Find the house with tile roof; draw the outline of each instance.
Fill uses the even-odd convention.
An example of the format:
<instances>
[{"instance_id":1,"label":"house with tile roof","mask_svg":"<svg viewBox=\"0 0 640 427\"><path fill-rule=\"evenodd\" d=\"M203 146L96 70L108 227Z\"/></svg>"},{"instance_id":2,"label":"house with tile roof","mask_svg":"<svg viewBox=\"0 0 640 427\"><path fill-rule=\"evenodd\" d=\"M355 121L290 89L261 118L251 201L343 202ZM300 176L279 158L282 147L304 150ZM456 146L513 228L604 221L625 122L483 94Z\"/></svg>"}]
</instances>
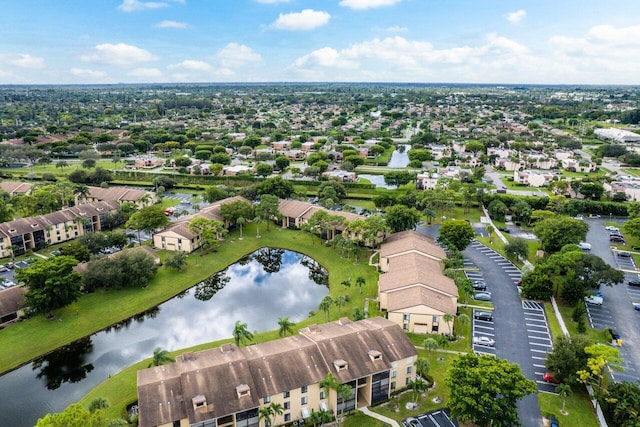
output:
<instances>
[{"instance_id":1,"label":"house with tile roof","mask_svg":"<svg viewBox=\"0 0 640 427\"><path fill-rule=\"evenodd\" d=\"M144 190L117 186L104 188L92 186L88 186L88 195L76 194L76 204L87 203L99 201L115 201L121 204L125 202L130 202L135 204L139 208L150 206L158 202L157 195L153 192Z\"/></svg>"},{"instance_id":2,"label":"house with tile roof","mask_svg":"<svg viewBox=\"0 0 640 427\"><path fill-rule=\"evenodd\" d=\"M21 195L29 195L33 187L33 184L29 183L13 181L2 181L0 184L0 190L7 192L10 196Z\"/></svg>"},{"instance_id":3,"label":"house with tile roof","mask_svg":"<svg viewBox=\"0 0 640 427\"><path fill-rule=\"evenodd\" d=\"M343 217L348 223L357 219L365 219L366 217L354 213L330 210L314 204L302 201L285 199L281 199L279 203L279 212L281 216L280 222L283 228L301 228L305 223L309 221L314 214L319 211L324 211L331 215ZM327 240L332 240L336 234L345 230L346 226L338 226L335 230L326 230L326 235L322 236Z\"/></svg>"},{"instance_id":4,"label":"house with tile roof","mask_svg":"<svg viewBox=\"0 0 640 427\"><path fill-rule=\"evenodd\" d=\"M297 335L244 347L227 344L217 348L194 353L190 352L176 358L176 363L141 370L137 373L139 420L140 427L173 426L263 427L267 425L258 415L259 409L276 402L283 406L283 414L276 419L274 425L287 424L308 418L312 411L327 410L336 413L378 403L388 399L393 389L405 387L415 376L414 363L417 357L417 351L400 327L387 319L377 317L354 322L346 318L330 323L302 328ZM340 400L335 391L322 389L319 384L330 372L340 384L350 386L354 397L344 401Z\"/></svg>"}]
</instances>

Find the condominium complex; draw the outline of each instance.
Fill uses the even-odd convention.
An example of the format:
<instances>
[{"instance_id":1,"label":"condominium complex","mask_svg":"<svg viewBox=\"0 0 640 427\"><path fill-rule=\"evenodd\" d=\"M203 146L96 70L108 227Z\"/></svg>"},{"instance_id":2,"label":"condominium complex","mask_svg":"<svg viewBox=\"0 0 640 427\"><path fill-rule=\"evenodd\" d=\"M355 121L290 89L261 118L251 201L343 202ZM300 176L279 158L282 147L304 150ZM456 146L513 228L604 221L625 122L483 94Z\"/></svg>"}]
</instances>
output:
<instances>
[{"instance_id":1,"label":"condominium complex","mask_svg":"<svg viewBox=\"0 0 640 427\"><path fill-rule=\"evenodd\" d=\"M274 402L281 404L284 412L271 422L274 426L307 418L314 411L327 410L333 413L351 410L386 400L394 389L406 386L415 376L414 363L418 353L400 327L387 319L377 317L354 322L345 318L329 323L305 327L296 335L268 342L242 347L226 344L218 348L195 353L186 353L178 357L175 363L138 371L138 383L139 426L144 427L158 426L167 427L259 427L266 426L265 421L259 418L259 409ZM331 373L340 384L351 386L353 398L342 401L334 390L323 389L319 384Z\"/></svg>"}]
</instances>

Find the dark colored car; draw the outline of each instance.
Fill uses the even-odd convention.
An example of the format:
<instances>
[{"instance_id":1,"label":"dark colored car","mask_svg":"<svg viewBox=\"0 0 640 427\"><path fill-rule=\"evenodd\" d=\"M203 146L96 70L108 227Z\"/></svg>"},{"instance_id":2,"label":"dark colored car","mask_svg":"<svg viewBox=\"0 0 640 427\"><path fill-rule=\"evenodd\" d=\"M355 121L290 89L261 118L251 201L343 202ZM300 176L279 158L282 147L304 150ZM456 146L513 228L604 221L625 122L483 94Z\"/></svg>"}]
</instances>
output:
<instances>
[{"instance_id":1,"label":"dark colored car","mask_svg":"<svg viewBox=\"0 0 640 427\"><path fill-rule=\"evenodd\" d=\"M612 328L608 328L609 333L613 341L616 341L620 339L620 335L616 330Z\"/></svg>"},{"instance_id":2,"label":"dark colored car","mask_svg":"<svg viewBox=\"0 0 640 427\"><path fill-rule=\"evenodd\" d=\"M624 251L618 251L617 254L618 257L622 257L629 258L632 256L631 253Z\"/></svg>"},{"instance_id":3,"label":"dark colored car","mask_svg":"<svg viewBox=\"0 0 640 427\"><path fill-rule=\"evenodd\" d=\"M559 423L556 417L552 415L550 415L549 418L549 423L550 427L559 427Z\"/></svg>"},{"instance_id":4,"label":"dark colored car","mask_svg":"<svg viewBox=\"0 0 640 427\"><path fill-rule=\"evenodd\" d=\"M485 282L476 280L477 281L473 281L472 285L474 289L474 290L478 290L482 291L487 290L487 286Z\"/></svg>"},{"instance_id":5,"label":"dark colored car","mask_svg":"<svg viewBox=\"0 0 640 427\"><path fill-rule=\"evenodd\" d=\"M613 236L610 236L610 242L623 243L625 242L623 237L615 235L611 235Z\"/></svg>"},{"instance_id":6,"label":"dark colored car","mask_svg":"<svg viewBox=\"0 0 640 427\"><path fill-rule=\"evenodd\" d=\"M637 279L631 279L628 281L628 285L631 286L636 287L640 287L640 278L635 278Z\"/></svg>"},{"instance_id":7,"label":"dark colored car","mask_svg":"<svg viewBox=\"0 0 640 427\"><path fill-rule=\"evenodd\" d=\"M491 321L492 321L492 314L491 312L483 311L477 311L475 312L474 313L474 318L478 320Z\"/></svg>"}]
</instances>

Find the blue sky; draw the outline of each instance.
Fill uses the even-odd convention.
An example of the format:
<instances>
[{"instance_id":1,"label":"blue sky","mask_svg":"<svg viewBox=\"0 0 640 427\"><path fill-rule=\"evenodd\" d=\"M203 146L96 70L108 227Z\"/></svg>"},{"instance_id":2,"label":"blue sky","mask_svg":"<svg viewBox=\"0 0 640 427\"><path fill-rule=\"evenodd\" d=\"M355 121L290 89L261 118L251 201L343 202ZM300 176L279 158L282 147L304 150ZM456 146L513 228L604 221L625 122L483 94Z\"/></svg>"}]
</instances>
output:
<instances>
[{"instance_id":1,"label":"blue sky","mask_svg":"<svg viewBox=\"0 0 640 427\"><path fill-rule=\"evenodd\" d=\"M529 0L229 0L2 0L0 7L0 84L196 82L248 82L299 81L599 84L640 84L640 0Z\"/></svg>"}]
</instances>

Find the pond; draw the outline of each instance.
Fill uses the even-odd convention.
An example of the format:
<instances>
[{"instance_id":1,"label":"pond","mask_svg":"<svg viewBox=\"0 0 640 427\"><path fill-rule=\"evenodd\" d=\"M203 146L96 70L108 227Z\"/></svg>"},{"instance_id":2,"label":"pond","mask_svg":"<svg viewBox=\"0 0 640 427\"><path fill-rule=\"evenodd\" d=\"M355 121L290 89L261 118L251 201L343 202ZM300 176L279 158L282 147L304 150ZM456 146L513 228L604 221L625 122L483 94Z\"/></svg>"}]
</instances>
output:
<instances>
[{"instance_id":1,"label":"pond","mask_svg":"<svg viewBox=\"0 0 640 427\"><path fill-rule=\"evenodd\" d=\"M293 323L307 318L309 313L317 309L319 303L328 293L328 272L312 259L304 255L280 249L263 248L245 257L225 270L196 285L183 293L145 313L126 320L95 334L68 345L0 377L0 412L3 426L18 427L33 426L45 413L62 411L68 405L77 401L93 388L110 376L135 363L152 355L155 348L159 347L171 351L229 337L237 320L247 323L249 330L259 332L278 329L278 318L287 316Z\"/></svg>"},{"instance_id":2,"label":"pond","mask_svg":"<svg viewBox=\"0 0 640 427\"><path fill-rule=\"evenodd\" d=\"M398 149L394 150L389 161L387 165L388 168L405 168L409 163L408 151L409 151L412 145L400 145L401 149L399 151ZM379 188L383 188L392 189L397 187L395 186L389 186L385 184L383 175L362 174L358 174L359 177L369 180L372 184Z\"/></svg>"}]
</instances>

